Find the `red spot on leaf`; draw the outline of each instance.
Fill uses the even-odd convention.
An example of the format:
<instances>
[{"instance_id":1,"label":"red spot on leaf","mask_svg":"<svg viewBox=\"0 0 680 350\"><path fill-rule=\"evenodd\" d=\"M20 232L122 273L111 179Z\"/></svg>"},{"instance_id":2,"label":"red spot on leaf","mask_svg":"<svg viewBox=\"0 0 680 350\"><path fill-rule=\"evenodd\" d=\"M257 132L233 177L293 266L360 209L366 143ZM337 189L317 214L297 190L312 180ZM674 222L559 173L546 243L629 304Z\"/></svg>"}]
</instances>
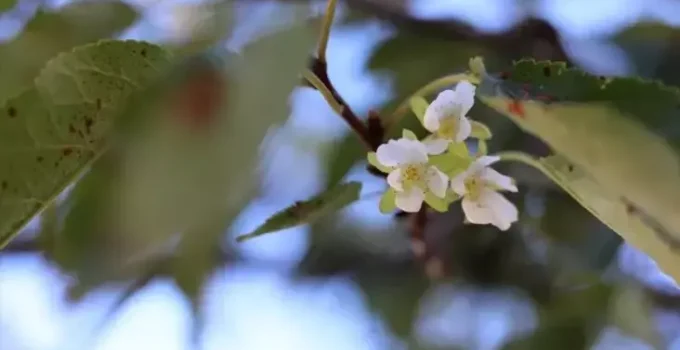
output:
<instances>
[{"instance_id":1,"label":"red spot on leaf","mask_svg":"<svg viewBox=\"0 0 680 350\"><path fill-rule=\"evenodd\" d=\"M518 100L514 100L508 103L508 110L509 112L518 116L522 118L525 118L525 112L523 104Z\"/></svg>"}]
</instances>

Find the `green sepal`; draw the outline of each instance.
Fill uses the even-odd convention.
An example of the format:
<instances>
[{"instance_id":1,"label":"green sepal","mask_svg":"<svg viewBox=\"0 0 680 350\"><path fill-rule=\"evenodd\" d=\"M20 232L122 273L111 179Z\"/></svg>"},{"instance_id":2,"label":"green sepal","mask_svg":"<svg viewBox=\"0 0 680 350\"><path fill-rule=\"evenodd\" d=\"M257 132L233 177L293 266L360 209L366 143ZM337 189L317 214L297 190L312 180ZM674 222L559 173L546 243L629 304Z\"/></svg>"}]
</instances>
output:
<instances>
[{"instance_id":1,"label":"green sepal","mask_svg":"<svg viewBox=\"0 0 680 350\"><path fill-rule=\"evenodd\" d=\"M423 123L425 113L429 105L426 99L420 96L415 96L410 99L409 102L412 111L421 123Z\"/></svg>"},{"instance_id":2,"label":"green sepal","mask_svg":"<svg viewBox=\"0 0 680 350\"><path fill-rule=\"evenodd\" d=\"M447 201L446 198L441 198L436 196L431 192L429 191L425 193L425 202L431 207L435 210L439 212L447 212L450 202Z\"/></svg>"},{"instance_id":3,"label":"green sepal","mask_svg":"<svg viewBox=\"0 0 680 350\"><path fill-rule=\"evenodd\" d=\"M414 140L418 140L418 139L415 133L408 129L403 129L402 133L402 137L407 139Z\"/></svg>"},{"instance_id":4,"label":"green sepal","mask_svg":"<svg viewBox=\"0 0 680 350\"><path fill-rule=\"evenodd\" d=\"M486 156L488 153L488 149L487 145L486 140L480 139L478 141L478 146L476 154L477 157L484 156Z\"/></svg>"},{"instance_id":5,"label":"green sepal","mask_svg":"<svg viewBox=\"0 0 680 350\"><path fill-rule=\"evenodd\" d=\"M382 196L379 203L379 208L380 212L384 214L388 214L392 212L396 209L396 193L393 188L389 188Z\"/></svg>"},{"instance_id":6,"label":"green sepal","mask_svg":"<svg viewBox=\"0 0 680 350\"><path fill-rule=\"evenodd\" d=\"M451 189L449 188L446 193L446 195L444 199L446 201L450 204L457 201L461 199L461 196L459 195Z\"/></svg>"},{"instance_id":7,"label":"green sepal","mask_svg":"<svg viewBox=\"0 0 680 350\"><path fill-rule=\"evenodd\" d=\"M457 143L453 142L449 144L448 148L448 152L452 155L458 158L465 159L469 159L471 158L470 153L465 142L461 142Z\"/></svg>"},{"instance_id":8,"label":"green sepal","mask_svg":"<svg viewBox=\"0 0 680 350\"><path fill-rule=\"evenodd\" d=\"M377 156L375 152L369 152L367 155L367 159L368 163L384 173L388 173L392 171L392 168L383 165L377 160Z\"/></svg>"},{"instance_id":9,"label":"green sepal","mask_svg":"<svg viewBox=\"0 0 680 350\"><path fill-rule=\"evenodd\" d=\"M470 121L471 125L471 132L470 136L477 139L482 140L486 140L491 139L493 135L491 131L486 125L482 123L477 121L472 120Z\"/></svg>"}]
</instances>

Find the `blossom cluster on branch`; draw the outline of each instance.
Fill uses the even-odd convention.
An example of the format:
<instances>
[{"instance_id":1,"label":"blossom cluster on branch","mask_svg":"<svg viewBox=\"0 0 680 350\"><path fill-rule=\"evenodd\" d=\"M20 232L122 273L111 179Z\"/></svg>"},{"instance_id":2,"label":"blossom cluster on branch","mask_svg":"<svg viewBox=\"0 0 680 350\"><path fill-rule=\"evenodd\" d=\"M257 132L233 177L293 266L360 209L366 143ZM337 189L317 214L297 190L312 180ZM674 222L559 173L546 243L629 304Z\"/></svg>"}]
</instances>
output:
<instances>
[{"instance_id":1,"label":"blossom cluster on branch","mask_svg":"<svg viewBox=\"0 0 680 350\"><path fill-rule=\"evenodd\" d=\"M423 111L413 107L414 112L424 127L430 134L419 140L411 130L404 129L401 138L389 141L368 154L368 161L381 171L388 174L387 181L389 188L384 194L380 202L381 211L389 212L397 208L411 213L420 211L424 202L437 211L445 212L452 203L460 199L467 222L477 224L491 224L502 230L507 230L518 218L518 211L514 204L504 197L500 192L505 191L515 192L518 190L513 179L491 168L492 164L500 160L500 157L487 155L484 141L479 138L477 150L474 154L470 152L466 143L469 138L475 138L474 129L489 130L483 124L469 119L467 114L474 104L476 86L467 80L458 83L453 90L444 90Z\"/></svg>"}]
</instances>

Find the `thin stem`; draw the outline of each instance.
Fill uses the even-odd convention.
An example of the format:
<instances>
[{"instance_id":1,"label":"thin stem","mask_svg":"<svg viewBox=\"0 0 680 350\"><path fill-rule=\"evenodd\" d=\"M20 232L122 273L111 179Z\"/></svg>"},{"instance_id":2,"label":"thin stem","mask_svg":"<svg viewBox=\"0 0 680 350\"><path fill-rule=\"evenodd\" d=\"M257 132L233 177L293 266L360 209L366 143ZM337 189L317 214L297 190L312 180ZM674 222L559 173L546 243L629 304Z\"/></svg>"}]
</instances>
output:
<instances>
[{"instance_id":1,"label":"thin stem","mask_svg":"<svg viewBox=\"0 0 680 350\"><path fill-rule=\"evenodd\" d=\"M343 111L343 107L341 103L335 99L333 92L312 72L309 70L305 70L303 73L303 77L317 90L319 91L329 105L337 114L342 115Z\"/></svg>"},{"instance_id":2,"label":"thin stem","mask_svg":"<svg viewBox=\"0 0 680 350\"><path fill-rule=\"evenodd\" d=\"M495 155L499 156L501 161L512 161L522 163L526 165L530 166L540 171L549 178L556 183L561 183L559 179L555 176L553 172L548 169L541 161L534 157L528 154L522 152L514 151L508 151L504 152L501 152Z\"/></svg>"},{"instance_id":3,"label":"thin stem","mask_svg":"<svg viewBox=\"0 0 680 350\"><path fill-rule=\"evenodd\" d=\"M324 18L321 29L318 44L317 53L317 57L321 62L326 62L326 54L330 32L333 21L335 15L335 11L337 0L328 0Z\"/></svg>"},{"instance_id":4,"label":"thin stem","mask_svg":"<svg viewBox=\"0 0 680 350\"><path fill-rule=\"evenodd\" d=\"M467 80L478 85L479 81L478 77L466 74L455 74L442 77L433 81L422 87L402 102L395 110L387 121L385 121L386 129L391 131L406 114L410 109L410 101L412 97L429 95L455 83L457 83L463 80Z\"/></svg>"},{"instance_id":5,"label":"thin stem","mask_svg":"<svg viewBox=\"0 0 680 350\"><path fill-rule=\"evenodd\" d=\"M357 117L345 103L343 99L338 95L329 81L324 82L323 78L318 76L315 72L307 70L303 73L303 76L313 87L319 91L330 106L345 121L360 138L367 147L372 150L376 150L380 143L369 131L368 127Z\"/></svg>"}]
</instances>

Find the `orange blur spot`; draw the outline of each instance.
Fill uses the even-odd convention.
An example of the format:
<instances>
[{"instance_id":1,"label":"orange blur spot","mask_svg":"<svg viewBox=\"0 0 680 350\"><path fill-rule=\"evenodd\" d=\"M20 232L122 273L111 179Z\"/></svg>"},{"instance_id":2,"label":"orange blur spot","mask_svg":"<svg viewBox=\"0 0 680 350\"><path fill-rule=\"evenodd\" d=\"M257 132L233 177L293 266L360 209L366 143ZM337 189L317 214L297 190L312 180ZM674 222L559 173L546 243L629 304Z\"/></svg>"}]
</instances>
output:
<instances>
[{"instance_id":1,"label":"orange blur spot","mask_svg":"<svg viewBox=\"0 0 680 350\"><path fill-rule=\"evenodd\" d=\"M512 100L508 105L508 111L513 114L517 115L522 118L526 117L525 116L525 112L524 107L521 102L517 100Z\"/></svg>"}]
</instances>

